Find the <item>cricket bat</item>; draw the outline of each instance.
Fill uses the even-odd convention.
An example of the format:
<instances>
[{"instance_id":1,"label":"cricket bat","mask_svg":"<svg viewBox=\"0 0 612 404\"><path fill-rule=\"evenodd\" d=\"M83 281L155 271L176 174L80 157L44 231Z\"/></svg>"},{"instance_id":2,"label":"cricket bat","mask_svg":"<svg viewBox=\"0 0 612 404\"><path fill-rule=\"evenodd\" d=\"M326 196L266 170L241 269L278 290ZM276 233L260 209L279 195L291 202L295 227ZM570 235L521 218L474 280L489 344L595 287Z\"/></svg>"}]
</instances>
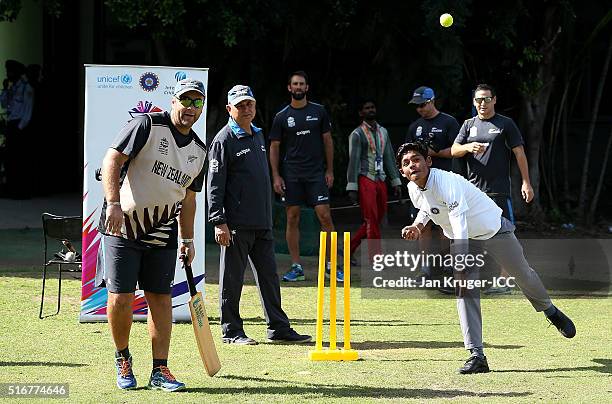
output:
<instances>
[{"instance_id":1,"label":"cricket bat","mask_svg":"<svg viewBox=\"0 0 612 404\"><path fill-rule=\"evenodd\" d=\"M187 279L189 290L191 297L189 305L194 332L196 341L201 358L208 375L212 377L220 370L221 366L209 324L202 294L196 290L192 269L190 265L186 265L184 256L181 256Z\"/></svg>"}]
</instances>

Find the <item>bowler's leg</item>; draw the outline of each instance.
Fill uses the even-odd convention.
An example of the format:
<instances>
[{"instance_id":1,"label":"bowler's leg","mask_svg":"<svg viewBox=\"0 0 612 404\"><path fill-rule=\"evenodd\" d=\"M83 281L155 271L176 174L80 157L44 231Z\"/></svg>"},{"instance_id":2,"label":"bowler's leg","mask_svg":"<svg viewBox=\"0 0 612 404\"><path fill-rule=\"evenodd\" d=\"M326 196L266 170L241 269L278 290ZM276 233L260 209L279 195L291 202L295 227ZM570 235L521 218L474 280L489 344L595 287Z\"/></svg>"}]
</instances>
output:
<instances>
[{"instance_id":1,"label":"bowler's leg","mask_svg":"<svg viewBox=\"0 0 612 404\"><path fill-rule=\"evenodd\" d=\"M462 367L457 371L462 374L484 373L489 372L487 360L484 354L482 336L482 321L480 301L480 288L476 287L470 289L464 286L456 287L458 315L463 336L465 348L470 351L470 356ZM479 278L478 270L474 269L459 272L455 271L455 281L476 280Z\"/></svg>"},{"instance_id":2,"label":"bowler's leg","mask_svg":"<svg viewBox=\"0 0 612 404\"><path fill-rule=\"evenodd\" d=\"M502 230L495 236L486 242L486 249L506 270L509 274L515 278L515 281L537 312L543 311L547 318L558 330L565 338L573 338L577 332L574 323L563 312L553 305L549 296L539 276L529 265L524 255L523 249L513 232L512 226L506 219L502 218ZM510 232L503 232L504 228L509 228Z\"/></svg>"},{"instance_id":3,"label":"bowler's leg","mask_svg":"<svg viewBox=\"0 0 612 404\"><path fill-rule=\"evenodd\" d=\"M543 311L550 307L552 304L548 294L538 275L529 265L525 257L522 246L516 238L513 232L507 233L499 233L491 239L486 242L485 247L487 251L510 275L514 277L516 283L530 302L537 312Z\"/></svg>"}]
</instances>

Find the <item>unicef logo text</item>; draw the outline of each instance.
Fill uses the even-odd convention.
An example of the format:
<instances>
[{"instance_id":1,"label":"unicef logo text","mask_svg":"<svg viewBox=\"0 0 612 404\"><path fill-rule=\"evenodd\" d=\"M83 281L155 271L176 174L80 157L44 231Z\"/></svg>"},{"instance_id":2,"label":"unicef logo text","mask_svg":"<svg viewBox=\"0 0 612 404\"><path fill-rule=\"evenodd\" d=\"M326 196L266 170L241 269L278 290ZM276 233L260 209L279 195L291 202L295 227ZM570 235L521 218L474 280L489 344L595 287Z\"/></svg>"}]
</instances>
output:
<instances>
[{"instance_id":1,"label":"unicef logo text","mask_svg":"<svg viewBox=\"0 0 612 404\"><path fill-rule=\"evenodd\" d=\"M130 88L133 81L133 77L129 74L122 74L118 75L109 75L97 76L96 78L97 88Z\"/></svg>"}]
</instances>

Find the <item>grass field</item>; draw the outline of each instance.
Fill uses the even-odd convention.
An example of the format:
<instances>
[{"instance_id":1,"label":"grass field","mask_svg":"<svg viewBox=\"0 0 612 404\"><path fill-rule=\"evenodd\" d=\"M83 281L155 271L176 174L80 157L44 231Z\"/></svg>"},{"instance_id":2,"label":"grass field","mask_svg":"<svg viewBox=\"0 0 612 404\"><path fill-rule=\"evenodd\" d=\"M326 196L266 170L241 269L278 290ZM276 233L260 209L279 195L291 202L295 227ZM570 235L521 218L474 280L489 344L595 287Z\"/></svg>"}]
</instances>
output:
<instances>
[{"instance_id":1,"label":"grass field","mask_svg":"<svg viewBox=\"0 0 612 404\"><path fill-rule=\"evenodd\" d=\"M175 402L303 402L317 400L324 402L383 402L445 400L496 402L610 402L612 395L611 303L607 298L558 298L555 303L575 320L579 334L572 340L566 340L522 299L510 297L483 300L485 347L492 373L477 375L457 375L456 370L467 357L463 348L453 299L364 300L355 287L352 302L352 340L362 359L351 363L314 363L307 360L307 352L313 346L282 346L263 343L248 348L217 344L223 367L218 376L210 378L205 375L198 355L191 324L174 325L169 366L175 375L187 384L188 390L170 397ZM0 317L2 323L0 383L23 382L69 383L71 402L150 402L170 399L169 394L140 389L123 393L115 387L112 341L106 323L78 324L80 280L64 280L62 309L59 315L42 320L37 319L41 283L39 271L0 267ZM284 306L297 331L315 334L316 287L311 281L297 286L283 286ZM147 385L151 356L145 324L137 322L133 327L130 348L134 358L135 372L140 386ZM265 335L265 326L256 289L252 283L245 287L241 304L247 334L262 342ZM212 315L213 333L220 340L217 312L217 285L212 283L206 286L209 311ZM54 303L52 292L48 302L50 310ZM58 284L51 282L50 291Z\"/></svg>"}]
</instances>

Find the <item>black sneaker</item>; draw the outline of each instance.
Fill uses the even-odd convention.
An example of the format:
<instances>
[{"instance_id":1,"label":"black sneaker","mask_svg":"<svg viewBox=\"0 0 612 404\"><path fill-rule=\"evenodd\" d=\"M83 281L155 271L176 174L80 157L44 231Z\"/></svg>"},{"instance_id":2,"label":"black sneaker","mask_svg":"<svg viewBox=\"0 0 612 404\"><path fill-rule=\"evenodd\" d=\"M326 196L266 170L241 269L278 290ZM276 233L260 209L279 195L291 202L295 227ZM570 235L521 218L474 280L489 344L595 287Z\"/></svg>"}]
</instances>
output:
<instances>
[{"instance_id":1,"label":"black sneaker","mask_svg":"<svg viewBox=\"0 0 612 404\"><path fill-rule=\"evenodd\" d=\"M576 333L576 329L574 324L570 318L566 316L563 312L557 308L555 313L547 317L550 324L554 325L563 336L567 338L573 338Z\"/></svg>"},{"instance_id":2,"label":"black sneaker","mask_svg":"<svg viewBox=\"0 0 612 404\"><path fill-rule=\"evenodd\" d=\"M258 343L257 341L245 335L240 335L242 336L228 337L223 337L222 339L223 343L238 345L257 345Z\"/></svg>"},{"instance_id":3,"label":"black sneaker","mask_svg":"<svg viewBox=\"0 0 612 404\"><path fill-rule=\"evenodd\" d=\"M458 373L463 374L467 374L486 373L490 372L486 358L487 357L481 357L474 355L467 360L463 366L458 371Z\"/></svg>"},{"instance_id":4,"label":"black sneaker","mask_svg":"<svg viewBox=\"0 0 612 404\"><path fill-rule=\"evenodd\" d=\"M279 336L268 337L267 341L271 343L281 343L294 344L307 343L312 341L312 337L309 335L302 335L298 333L295 330L291 329L286 333Z\"/></svg>"}]
</instances>

